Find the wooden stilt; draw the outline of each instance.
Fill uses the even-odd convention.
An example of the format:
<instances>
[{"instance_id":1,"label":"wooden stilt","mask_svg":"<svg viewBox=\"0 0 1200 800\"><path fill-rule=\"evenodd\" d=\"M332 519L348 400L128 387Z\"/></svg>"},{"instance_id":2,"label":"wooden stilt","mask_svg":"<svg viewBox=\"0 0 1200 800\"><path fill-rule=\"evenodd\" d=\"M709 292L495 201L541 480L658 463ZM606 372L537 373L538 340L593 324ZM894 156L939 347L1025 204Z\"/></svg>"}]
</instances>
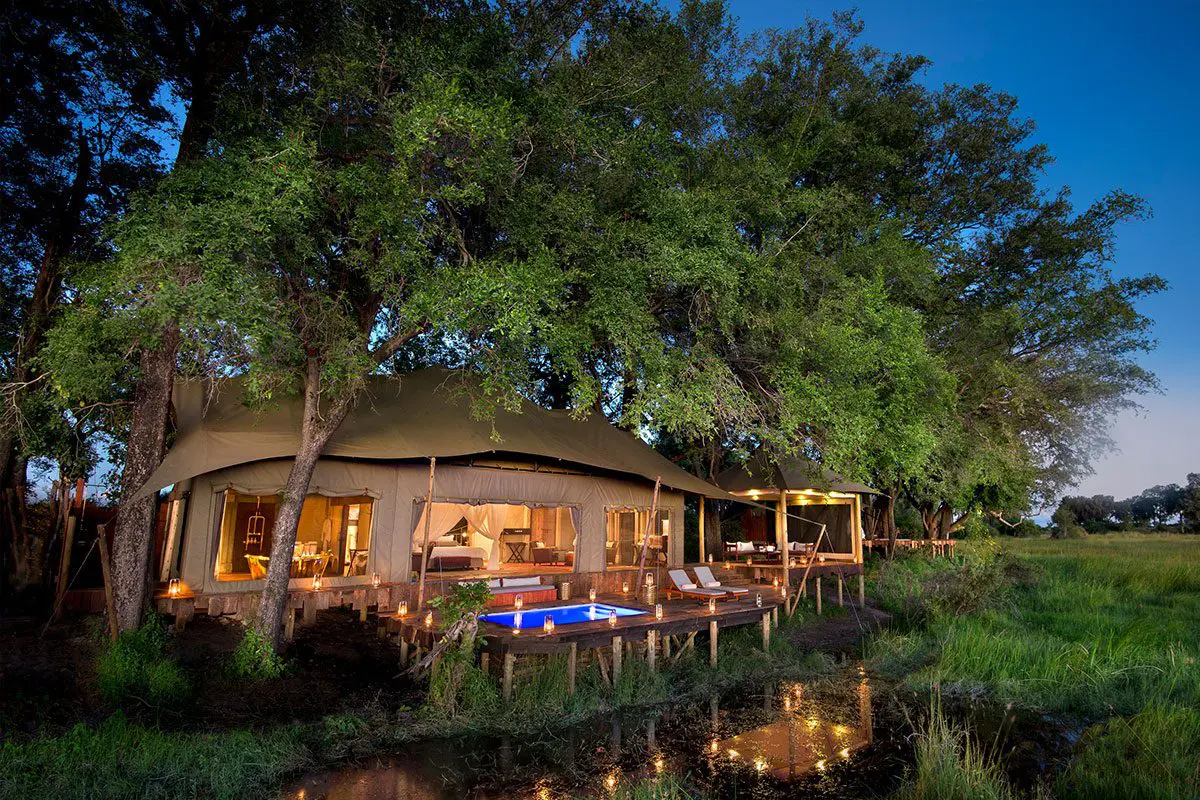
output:
<instances>
[{"instance_id":1,"label":"wooden stilt","mask_svg":"<svg viewBox=\"0 0 1200 800\"><path fill-rule=\"evenodd\" d=\"M111 573L111 565L106 536L105 526L100 526L98 530L98 540L105 593L106 608L108 613L111 640L116 641L118 637L118 629L115 603Z\"/></svg>"},{"instance_id":2,"label":"wooden stilt","mask_svg":"<svg viewBox=\"0 0 1200 800\"><path fill-rule=\"evenodd\" d=\"M842 574L839 570L837 574L837 601L839 607L844 607L843 586L844 582Z\"/></svg>"},{"instance_id":3,"label":"wooden stilt","mask_svg":"<svg viewBox=\"0 0 1200 800\"><path fill-rule=\"evenodd\" d=\"M310 594L305 596L303 603L303 625L307 626L312 625L315 621L315 617L317 609L316 596Z\"/></svg>"},{"instance_id":4,"label":"wooden stilt","mask_svg":"<svg viewBox=\"0 0 1200 800\"><path fill-rule=\"evenodd\" d=\"M507 703L511 701L513 682L513 675L515 660L515 655L510 652L506 652L504 656L503 668L502 691L503 702Z\"/></svg>"},{"instance_id":5,"label":"wooden stilt","mask_svg":"<svg viewBox=\"0 0 1200 800\"><path fill-rule=\"evenodd\" d=\"M359 617L360 623L366 623L368 618L368 607L364 602L359 609Z\"/></svg>"},{"instance_id":6,"label":"wooden stilt","mask_svg":"<svg viewBox=\"0 0 1200 800\"><path fill-rule=\"evenodd\" d=\"M295 636L295 617L296 619L295 609L289 606L285 609L284 620L284 630L283 635L285 641L293 641Z\"/></svg>"},{"instance_id":7,"label":"wooden stilt","mask_svg":"<svg viewBox=\"0 0 1200 800\"><path fill-rule=\"evenodd\" d=\"M485 675L490 674L490 653L485 651L480 654L480 669Z\"/></svg>"},{"instance_id":8,"label":"wooden stilt","mask_svg":"<svg viewBox=\"0 0 1200 800\"><path fill-rule=\"evenodd\" d=\"M648 630L646 636L647 660L648 666L651 672L656 671L657 647L657 632L654 630Z\"/></svg>"},{"instance_id":9,"label":"wooden stilt","mask_svg":"<svg viewBox=\"0 0 1200 800\"><path fill-rule=\"evenodd\" d=\"M710 648L709 658L710 662L710 667L716 667L718 659L718 624L716 620L710 620L709 624Z\"/></svg>"},{"instance_id":10,"label":"wooden stilt","mask_svg":"<svg viewBox=\"0 0 1200 800\"><path fill-rule=\"evenodd\" d=\"M568 657L568 683L567 687L569 696L574 696L576 689L577 655L578 648L577 643L571 642L569 646Z\"/></svg>"},{"instance_id":11,"label":"wooden stilt","mask_svg":"<svg viewBox=\"0 0 1200 800\"><path fill-rule=\"evenodd\" d=\"M803 579L801 582L800 591L800 595L803 597L807 597L807 579Z\"/></svg>"},{"instance_id":12,"label":"wooden stilt","mask_svg":"<svg viewBox=\"0 0 1200 800\"><path fill-rule=\"evenodd\" d=\"M762 617L762 642L764 652L769 652L770 648L771 617L770 613L764 613Z\"/></svg>"},{"instance_id":13,"label":"wooden stilt","mask_svg":"<svg viewBox=\"0 0 1200 800\"><path fill-rule=\"evenodd\" d=\"M865 606L865 579L864 574L860 572L858 576L858 602L860 606Z\"/></svg>"},{"instance_id":14,"label":"wooden stilt","mask_svg":"<svg viewBox=\"0 0 1200 800\"><path fill-rule=\"evenodd\" d=\"M821 579L818 575L815 580L815 590L816 612L818 615L822 615L822 602Z\"/></svg>"},{"instance_id":15,"label":"wooden stilt","mask_svg":"<svg viewBox=\"0 0 1200 800\"><path fill-rule=\"evenodd\" d=\"M614 688L619 681L621 673L623 652L622 639L619 635L612 638L612 677Z\"/></svg>"},{"instance_id":16,"label":"wooden stilt","mask_svg":"<svg viewBox=\"0 0 1200 800\"><path fill-rule=\"evenodd\" d=\"M672 637L669 635L663 637L663 655L664 659L668 660L671 658L672 642Z\"/></svg>"},{"instance_id":17,"label":"wooden stilt","mask_svg":"<svg viewBox=\"0 0 1200 800\"><path fill-rule=\"evenodd\" d=\"M774 607L771 612L771 621L773 626L778 626L779 622L779 607Z\"/></svg>"},{"instance_id":18,"label":"wooden stilt","mask_svg":"<svg viewBox=\"0 0 1200 800\"><path fill-rule=\"evenodd\" d=\"M403 638L403 634L401 634L400 651L400 663L401 667L406 667L409 659L409 644L407 640Z\"/></svg>"}]
</instances>

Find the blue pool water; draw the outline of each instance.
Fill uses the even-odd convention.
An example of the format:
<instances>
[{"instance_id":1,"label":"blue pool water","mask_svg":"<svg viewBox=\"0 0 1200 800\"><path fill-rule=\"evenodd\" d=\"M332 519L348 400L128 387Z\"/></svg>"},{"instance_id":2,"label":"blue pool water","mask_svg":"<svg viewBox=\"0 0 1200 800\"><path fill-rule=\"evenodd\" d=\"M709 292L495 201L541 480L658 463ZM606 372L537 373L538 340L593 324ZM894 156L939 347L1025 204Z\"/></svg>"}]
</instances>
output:
<instances>
[{"instance_id":1,"label":"blue pool water","mask_svg":"<svg viewBox=\"0 0 1200 800\"><path fill-rule=\"evenodd\" d=\"M512 612L492 613L481 615L480 620L511 628L526 629L543 627L546 615L552 617L556 626L576 623L608 620L612 612L618 617L636 616L647 613L647 611L597 603L525 609L520 612ZM519 625L516 618L518 613L521 615Z\"/></svg>"}]
</instances>

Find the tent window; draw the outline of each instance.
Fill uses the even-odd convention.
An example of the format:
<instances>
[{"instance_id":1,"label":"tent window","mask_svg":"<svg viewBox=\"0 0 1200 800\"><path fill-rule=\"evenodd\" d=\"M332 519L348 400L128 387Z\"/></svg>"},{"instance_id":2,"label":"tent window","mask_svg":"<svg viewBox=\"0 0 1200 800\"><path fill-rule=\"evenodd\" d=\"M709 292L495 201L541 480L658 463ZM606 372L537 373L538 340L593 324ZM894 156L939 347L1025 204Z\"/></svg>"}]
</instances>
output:
<instances>
[{"instance_id":1,"label":"tent window","mask_svg":"<svg viewBox=\"0 0 1200 800\"><path fill-rule=\"evenodd\" d=\"M612 509L606 513L606 567L636 566L641 556L642 542L649 515L649 510L625 509ZM668 510L658 510L646 549L646 564L666 564L669 559L669 545L673 524L672 513Z\"/></svg>"},{"instance_id":2,"label":"tent window","mask_svg":"<svg viewBox=\"0 0 1200 800\"><path fill-rule=\"evenodd\" d=\"M427 568L441 573L450 570L527 571L532 567L569 570L574 568L576 529L571 506L534 506L517 503L484 503L480 504L435 502L429 518ZM426 519L423 504L418 504L412 544L412 572L419 573L421 567L422 545L426 532Z\"/></svg>"},{"instance_id":3,"label":"tent window","mask_svg":"<svg viewBox=\"0 0 1200 800\"><path fill-rule=\"evenodd\" d=\"M367 574L367 563L371 540L373 499L367 496L331 497L314 494L305 497L290 565L290 577L302 578L320 574L326 576L363 576ZM215 574L218 580L242 580L263 578L270 561L272 542L271 534L278 508L277 495L258 496L226 491Z\"/></svg>"}]
</instances>

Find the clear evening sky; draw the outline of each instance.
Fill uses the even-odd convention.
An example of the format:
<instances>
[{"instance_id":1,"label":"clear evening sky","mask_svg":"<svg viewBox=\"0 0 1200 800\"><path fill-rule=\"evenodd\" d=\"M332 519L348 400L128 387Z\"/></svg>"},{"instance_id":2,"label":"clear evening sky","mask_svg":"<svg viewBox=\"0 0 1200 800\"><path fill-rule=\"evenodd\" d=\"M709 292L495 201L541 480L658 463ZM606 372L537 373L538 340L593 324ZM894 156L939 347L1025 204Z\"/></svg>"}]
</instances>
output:
<instances>
[{"instance_id":1,"label":"clear evening sky","mask_svg":"<svg viewBox=\"0 0 1200 800\"><path fill-rule=\"evenodd\" d=\"M1094 463L1095 475L1084 479L1075 492L1127 497L1157 483L1183 483L1188 472L1200 472L1200 232L1196 212L1200 181L1200 70L1195 43L1200 39L1200 3L1010 2L990 4L950 0L857 3L728 0L742 32L800 26L807 16L828 20L834 12L856 7L866 27L863 40L886 51L921 54L933 60L923 79L930 85L985 83L1019 97L1021 114L1037 121L1036 141L1047 144L1056 160L1046 175L1045 188L1052 192L1065 183L1079 209L1116 187L1144 196L1153 208L1153 219L1119 228L1115 274L1156 272L1168 280L1171 289L1139 306L1154 321L1159 347L1142 362L1159 374L1165 393L1138 399L1146 411L1117 417L1110 433L1120 451Z\"/></svg>"}]
</instances>

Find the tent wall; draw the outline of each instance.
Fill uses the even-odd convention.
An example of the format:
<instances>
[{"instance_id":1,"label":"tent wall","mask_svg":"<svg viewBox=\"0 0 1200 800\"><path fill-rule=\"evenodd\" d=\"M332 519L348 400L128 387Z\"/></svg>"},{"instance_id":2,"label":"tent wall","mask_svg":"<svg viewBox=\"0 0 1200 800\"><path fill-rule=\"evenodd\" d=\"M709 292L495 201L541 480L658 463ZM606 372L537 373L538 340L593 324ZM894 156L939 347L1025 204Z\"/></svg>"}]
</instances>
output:
<instances>
[{"instance_id":1,"label":"tent wall","mask_svg":"<svg viewBox=\"0 0 1200 800\"><path fill-rule=\"evenodd\" d=\"M613 507L650 508L654 488L646 481L613 477L451 465L437 467L434 501L464 501L575 506L580 520L574 567L581 572L605 570L606 510ZM371 495L375 499L367 577L326 577L327 586L365 582L377 571L387 583L408 581L413 530L418 512L415 501L423 500L428 488L428 465L424 463L395 463L322 459L316 466L309 492L335 496ZM285 483L292 461L283 459L240 465L199 476L194 480L183 539L182 579L192 590L205 593L244 592L261 588L262 581L219 581L214 578L224 491L229 488L243 494L266 495L278 492ZM677 528L671 537L669 559L672 564L682 563L683 494L664 488L659 497L659 507L671 512ZM308 581L297 578L292 582L297 588Z\"/></svg>"}]
</instances>

